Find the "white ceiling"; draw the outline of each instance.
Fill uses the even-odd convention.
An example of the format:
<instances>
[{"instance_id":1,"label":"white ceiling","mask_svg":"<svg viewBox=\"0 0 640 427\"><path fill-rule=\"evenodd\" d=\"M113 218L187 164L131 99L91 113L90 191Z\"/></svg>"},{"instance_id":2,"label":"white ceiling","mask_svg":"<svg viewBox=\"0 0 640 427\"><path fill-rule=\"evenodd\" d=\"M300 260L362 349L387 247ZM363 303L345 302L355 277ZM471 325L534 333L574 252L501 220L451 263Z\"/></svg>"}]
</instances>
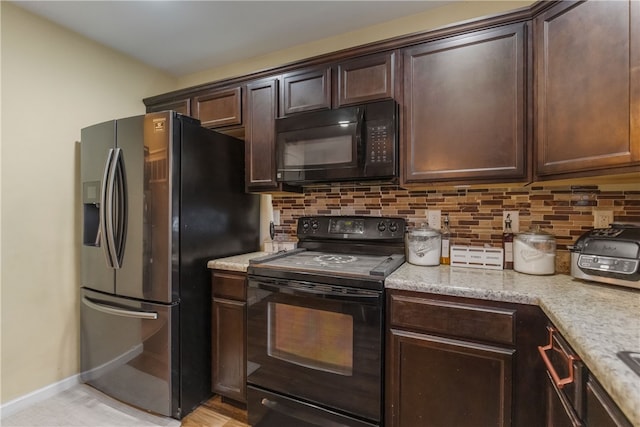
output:
<instances>
[{"instance_id":1,"label":"white ceiling","mask_svg":"<svg viewBox=\"0 0 640 427\"><path fill-rule=\"evenodd\" d=\"M367 0L345 1L318 0L314 1L180 1L174 0L148 1L14 1L18 6L105 45L136 58L145 63L176 76L180 76L212 68L399 18L451 3L456 0L372 1Z\"/></svg>"}]
</instances>

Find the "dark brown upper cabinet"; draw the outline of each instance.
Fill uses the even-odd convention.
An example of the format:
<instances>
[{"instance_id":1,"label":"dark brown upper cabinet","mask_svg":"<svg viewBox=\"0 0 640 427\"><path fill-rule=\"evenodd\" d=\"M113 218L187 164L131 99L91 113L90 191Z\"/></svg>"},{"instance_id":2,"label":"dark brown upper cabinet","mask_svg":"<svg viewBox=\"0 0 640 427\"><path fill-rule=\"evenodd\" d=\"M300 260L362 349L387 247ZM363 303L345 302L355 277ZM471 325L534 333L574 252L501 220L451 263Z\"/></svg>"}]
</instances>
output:
<instances>
[{"instance_id":1,"label":"dark brown upper cabinet","mask_svg":"<svg viewBox=\"0 0 640 427\"><path fill-rule=\"evenodd\" d=\"M405 49L403 53L404 71L404 100L401 147L403 163L401 169L403 185L440 182L467 184L485 182L516 182L528 180L528 108L530 75L527 65L529 54L526 48L530 31L527 23L518 23L424 43Z\"/></svg>"},{"instance_id":2,"label":"dark brown upper cabinet","mask_svg":"<svg viewBox=\"0 0 640 427\"><path fill-rule=\"evenodd\" d=\"M278 90L278 78L265 78L247 84L246 89L245 118L245 184L248 191L254 191L277 190L275 154L275 120L277 112Z\"/></svg>"},{"instance_id":3,"label":"dark brown upper cabinet","mask_svg":"<svg viewBox=\"0 0 640 427\"><path fill-rule=\"evenodd\" d=\"M210 128L215 128L242 125L242 120L241 87L235 87L233 88L211 91L192 97L192 106L193 116L201 121L202 126Z\"/></svg>"},{"instance_id":4,"label":"dark brown upper cabinet","mask_svg":"<svg viewBox=\"0 0 640 427\"><path fill-rule=\"evenodd\" d=\"M314 69L291 72L283 75L281 79L280 94L280 116L285 116L290 114L331 108L331 67L323 66Z\"/></svg>"},{"instance_id":5,"label":"dark brown upper cabinet","mask_svg":"<svg viewBox=\"0 0 640 427\"><path fill-rule=\"evenodd\" d=\"M395 52L384 52L380 54L375 54L344 62L337 65L337 107L378 100L395 98L395 81L396 69Z\"/></svg>"},{"instance_id":6,"label":"dark brown upper cabinet","mask_svg":"<svg viewBox=\"0 0 640 427\"><path fill-rule=\"evenodd\" d=\"M335 64L326 64L302 70L297 70L283 75L281 79L280 94L280 116L309 111L313 111L393 98L396 92L395 81L396 69L395 52L390 51L360 57Z\"/></svg>"},{"instance_id":7,"label":"dark brown upper cabinet","mask_svg":"<svg viewBox=\"0 0 640 427\"><path fill-rule=\"evenodd\" d=\"M146 110L148 113L169 110L173 110L182 115L191 116L191 103L189 98L184 99L174 100L160 103L148 106Z\"/></svg>"},{"instance_id":8,"label":"dark brown upper cabinet","mask_svg":"<svg viewBox=\"0 0 640 427\"><path fill-rule=\"evenodd\" d=\"M640 170L640 1L587 1L583 2L560 2L534 18L536 91L535 95L536 107L536 177L546 179L598 174L633 169Z\"/></svg>"}]
</instances>

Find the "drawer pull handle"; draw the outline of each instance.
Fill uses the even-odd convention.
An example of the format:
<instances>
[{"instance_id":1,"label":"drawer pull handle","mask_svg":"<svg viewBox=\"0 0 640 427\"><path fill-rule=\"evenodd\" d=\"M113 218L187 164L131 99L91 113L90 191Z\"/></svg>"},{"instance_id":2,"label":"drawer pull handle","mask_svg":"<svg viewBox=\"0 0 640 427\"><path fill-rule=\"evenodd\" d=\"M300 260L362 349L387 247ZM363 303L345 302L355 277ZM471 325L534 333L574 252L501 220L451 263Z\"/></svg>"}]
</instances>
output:
<instances>
[{"instance_id":1,"label":"drawer pull handle","mask_svg":"<svg viewBox=\"0 0 640 427\"><path fill-rule=\"evenodd\" d=\"M545 346L538 346L538 350L542 358L544 363L554 382L559 389L562 389L565 385L570 384L574 381L574 375L573 362L577 359L572 355L566 355L568 363L568 377L561 379L555 370L546 352L553 349L553 334L557 329L549 327L549 344Z\"/></svg>"}]
</instances>

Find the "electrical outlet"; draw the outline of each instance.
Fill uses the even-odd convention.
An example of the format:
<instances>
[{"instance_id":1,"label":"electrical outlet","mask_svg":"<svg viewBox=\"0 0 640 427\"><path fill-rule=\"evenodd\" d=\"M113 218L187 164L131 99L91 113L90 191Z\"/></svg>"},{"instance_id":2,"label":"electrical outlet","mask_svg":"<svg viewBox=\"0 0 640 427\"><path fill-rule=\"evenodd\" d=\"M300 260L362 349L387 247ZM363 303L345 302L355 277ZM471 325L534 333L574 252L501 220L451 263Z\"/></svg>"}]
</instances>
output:
<instances>
[{"instance_id":1,"label":"electrical outlet","mask_svg":"<svg viewBox=\"0 0 640 427\"><path fill-rule=\"evenodd\" d=\"M610 224L614 221L613 211L609 210L593 210L594 224L594 228L608 228Z\"/></svg>"},{"instance_id":2,"label":"electrical outlet","mask_svg":"<svg viewBox=\"0 0 640 427\"><path fill-rule=\"evenodd\" d=\"M514 233L518 233L520 231L519 226L519 211L503 211L503 214L502 229L504 229L505 222L507 217L508 214L511 221L511 226L512 230Z\"/></svg>"},{"instance_id":3,"label":"electrical outlet","mask_svg":"<svg viewBox=\"0 0 640 427\"><path fill-rule=\"evenodd\" d=\"M273 212L273 221L274 225L279 226L280 224L280 211L274 209Z\"/></svg>"},{"instance_id":4,"label":"electrical outlet","mask_svg":"<svg viewBox=\"0 0 640 427\"><path fill-rule=\"evenodd\" d=\"M428 210L427 213L427 219L429 227L433 228L438 230L441 229L441 210Z\"/></svg>"}]
</instances>

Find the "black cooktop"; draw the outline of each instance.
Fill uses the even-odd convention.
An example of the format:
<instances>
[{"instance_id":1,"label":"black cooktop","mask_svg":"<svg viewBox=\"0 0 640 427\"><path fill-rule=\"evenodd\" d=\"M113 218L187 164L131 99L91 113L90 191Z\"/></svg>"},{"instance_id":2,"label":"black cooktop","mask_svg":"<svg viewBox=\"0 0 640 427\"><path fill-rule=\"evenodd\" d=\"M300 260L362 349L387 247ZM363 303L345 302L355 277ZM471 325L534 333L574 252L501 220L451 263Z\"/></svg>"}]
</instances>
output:
<instances>
[{"instance_id":1,"label":"black cooktop","mask_svg":"<svg viewBox=\"0 0 640 427\"><path fill-rule=\"evenodd\" d=\"M405 221L400 218L343 216L322 216L318 217L303 217L298 220L298 229L299 249L283 252L251 260L248 270L248 275L287 280L296 280L372 289L382 289L386 277L404 263L404 239Z\"/></svg>"}]
</instances>

